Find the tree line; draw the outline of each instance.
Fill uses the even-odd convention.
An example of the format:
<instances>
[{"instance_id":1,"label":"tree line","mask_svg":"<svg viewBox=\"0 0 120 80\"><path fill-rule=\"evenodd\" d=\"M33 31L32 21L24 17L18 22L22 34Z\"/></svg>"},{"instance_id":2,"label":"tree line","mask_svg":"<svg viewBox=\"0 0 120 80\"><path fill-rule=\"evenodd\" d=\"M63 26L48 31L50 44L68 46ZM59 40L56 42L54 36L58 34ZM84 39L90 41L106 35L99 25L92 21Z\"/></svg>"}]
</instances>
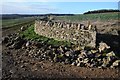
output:
<instances>
[{"instance_id":1,"label":"tree line","mask_svg":"<svg viewBox=\"0 0 120 80\"><path fill-rule=\"evenodd\" d=\"M107 10L108 9L104 9L100 10L97 10L85 12L84 14L91 14L98 13L102 13L115 12L120 12L120 10L115 10L111 9Z\"/></svg>"}]
</instances>

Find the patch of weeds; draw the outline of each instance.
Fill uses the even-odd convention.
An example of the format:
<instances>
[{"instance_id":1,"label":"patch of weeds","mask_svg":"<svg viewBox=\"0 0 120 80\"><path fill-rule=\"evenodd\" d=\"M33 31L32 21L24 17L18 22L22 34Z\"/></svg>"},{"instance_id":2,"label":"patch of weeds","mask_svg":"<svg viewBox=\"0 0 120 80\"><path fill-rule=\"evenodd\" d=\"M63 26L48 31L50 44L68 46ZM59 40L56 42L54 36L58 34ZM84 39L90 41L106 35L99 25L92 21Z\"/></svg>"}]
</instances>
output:
<instances>
[{"instance_id":1,"label":"patch of weeds","mask_svg":"<svg viewBox=\"0 0 120 80\"><path fill-rule=\"evenodd\" d=\"M72 43L66 41L62 41L56 40L52 38L44 37L46 36L39 35L34 32L34 25L33 25L29 27L28 28L28 29L23 32L20 33L21 36L24 36L25 39L30 40L41 42L45 43L46 44L56 46L60 46L61 45L70 47L72 44Z\"/></svg>"}]
</instances>

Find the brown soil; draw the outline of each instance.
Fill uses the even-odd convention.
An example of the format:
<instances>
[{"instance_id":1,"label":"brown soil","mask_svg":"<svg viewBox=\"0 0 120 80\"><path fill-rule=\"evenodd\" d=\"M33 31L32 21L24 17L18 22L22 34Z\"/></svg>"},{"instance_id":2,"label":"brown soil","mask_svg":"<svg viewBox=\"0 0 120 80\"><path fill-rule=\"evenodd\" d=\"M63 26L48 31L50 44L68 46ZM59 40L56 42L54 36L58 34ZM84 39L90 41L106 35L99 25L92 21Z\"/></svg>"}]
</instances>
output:
<instances>
[{"instance_id":1,"label":"brown soil","mask_svg":"<svg viewBox=\"0 0 120 80\"><path fill-rule=\"evenodd\" d=\"M2 78L14 78L18 79L23 78L119 78L120 74L119 73L119 69L112 69L108 68L106 69L90 68L80 67L69 65L65 65L61 63L54 63L47 61L42 61L32 58L28 58L30 57L22 55L25 51L25 49L11 49L11 50L6 47L5 46L3 43L2 48L2 57L3 55L2 62ZM2 35L3 36L7 35L11 33L13 33L19 29L17 28L18 29L10 28L12 29L3 30Z\"/></svg>"}]
</instances>

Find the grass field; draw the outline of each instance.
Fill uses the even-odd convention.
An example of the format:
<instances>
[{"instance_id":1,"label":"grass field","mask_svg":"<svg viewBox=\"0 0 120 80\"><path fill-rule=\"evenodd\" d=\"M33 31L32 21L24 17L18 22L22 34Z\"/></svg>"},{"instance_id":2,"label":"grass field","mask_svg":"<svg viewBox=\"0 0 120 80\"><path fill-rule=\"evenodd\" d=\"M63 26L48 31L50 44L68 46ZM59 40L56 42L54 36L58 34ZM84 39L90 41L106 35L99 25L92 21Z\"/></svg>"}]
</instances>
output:
<instances>
[{"instance_id":1,"label":"grass field","mask_svg":"<svg viewBox=\"0 0 120 80\"><path fill-rule=\"evenodd\" d=\"M1 23L2 21L1 25L2 23L2 28L10 27L15 26L20 26L18 25L23 24L29 22L34 21L34 18L30 17L32 18L28 17L30 18L23 18L11 19L6 19L0 20Z\"/></svg>"},{"instance_id":2,"label":"grass field","mask_svg":"<svg viewBox=\"0 0 120 80\"><path fill-rule=\"evenodd\" d=\"M89 20L93 20L97 21L95 20L102 21L114 20L118 20L119 17L120 19L120 13L114 12L116 13L105 13L91 14L80 14L72 16L58 16L54 19L61 20L69 21L74 22Z\"/></svg>"},{"instance_id":3,"label":"grass field","mask_svg":"<svg viewBox=\"0 0 120 80\"><path fill-rule=\"evenodd\" d=\"M60 20L68 21L75 22L92 20L99 21L99 20L102 21L114 20L118 20L119 17L120 19L120 12L119 15L116 11L115 13L105 13L91 14L87 14L83 15L85 14L80 14L72 16L56 16L55 19ZM36 19L32 17L26 17L28 18L24 18L10 19L6 19L0 20L0 24L2 24L2 28L16 26L20 24L26 23L32 21L34 21Z\"/></svg>"},{"instance_id":4,"label":"grass field","mask_svg":"<svg viewBox=\"0 0 120 80\"><path fill-rule=\"evenodd\" d=\"M61 45L70 47L71 45L71 43L66 41L61 41L55 40L52 38L48 38L43 36L37 35L34 31L34 25L31 26L23 32L22 31L21 36L24 36L25 39L30 40L41 42L45 43L46 44L57 46L60 46Z\"/></svg>"}]
</instances>

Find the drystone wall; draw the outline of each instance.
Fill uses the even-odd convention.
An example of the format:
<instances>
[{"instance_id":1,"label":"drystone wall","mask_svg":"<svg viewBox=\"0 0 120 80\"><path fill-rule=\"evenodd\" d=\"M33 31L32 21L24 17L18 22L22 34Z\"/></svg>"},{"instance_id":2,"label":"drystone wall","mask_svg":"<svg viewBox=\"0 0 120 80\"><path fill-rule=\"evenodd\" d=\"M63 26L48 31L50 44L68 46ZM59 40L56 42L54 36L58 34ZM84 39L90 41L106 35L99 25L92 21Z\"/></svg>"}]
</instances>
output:
<instances>
[{"instance_id":1,"label":"drystone wall","mask_svg":"<svg viewBox=\"0 0 120 80\"><path fill-rule=\"evenodd\" d=\"M46 21L36 20L35 23L35 29L34 29L35 31L38 35L42 35L47 37L52 38L59 40L60 40L64 41L62 40L68 41L76 45L85 46L95 47L96 43L96 34L95 27L91 26L93 25L85 26L83 24L77 23L59 22L55 21Z\"/></svg>"}]
</instances>

